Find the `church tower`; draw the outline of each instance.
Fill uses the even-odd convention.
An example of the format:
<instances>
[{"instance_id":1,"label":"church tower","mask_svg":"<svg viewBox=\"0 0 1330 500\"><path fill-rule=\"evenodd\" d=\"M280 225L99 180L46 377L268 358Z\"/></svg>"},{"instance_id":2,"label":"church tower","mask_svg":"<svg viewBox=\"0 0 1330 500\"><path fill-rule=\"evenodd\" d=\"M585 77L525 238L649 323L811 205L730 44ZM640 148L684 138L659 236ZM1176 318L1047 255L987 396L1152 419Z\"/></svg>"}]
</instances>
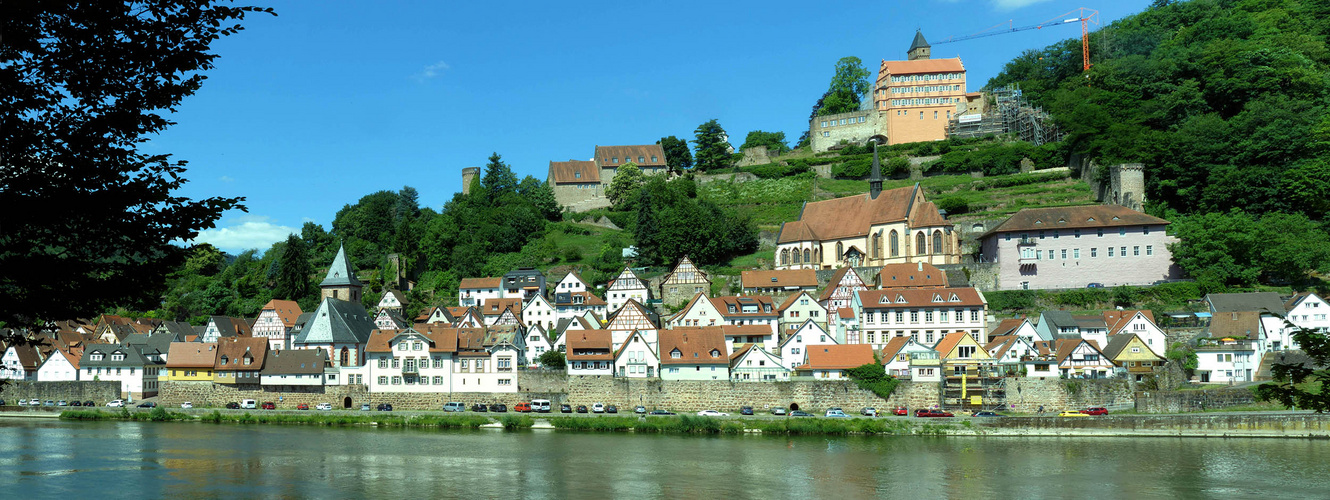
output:
<instances>
[{"instance_id":1,"label":"church tower","mask_svg":"<svg viewBox=\"0 0 1330 500\"><path fill-rule=\"evenodd\" d=\"M345 254L344 246L340 246L325 278L320 284L321 292L321 298L330 298L343 300L357 304L361 302L362 283L358 281L352 268Z\"/></svg>"},{"instance_id":2,"label":"church tower","mask_svg":"<svg viewBox=\"0 0 1330 500\"><path fill-rule=\"evenodd\" d=\"M917 31L912 43L907 52L907 56L909 61L930 59L930 55L931 47L922 35L921 31Z\"/></svg>"}]
</instances>

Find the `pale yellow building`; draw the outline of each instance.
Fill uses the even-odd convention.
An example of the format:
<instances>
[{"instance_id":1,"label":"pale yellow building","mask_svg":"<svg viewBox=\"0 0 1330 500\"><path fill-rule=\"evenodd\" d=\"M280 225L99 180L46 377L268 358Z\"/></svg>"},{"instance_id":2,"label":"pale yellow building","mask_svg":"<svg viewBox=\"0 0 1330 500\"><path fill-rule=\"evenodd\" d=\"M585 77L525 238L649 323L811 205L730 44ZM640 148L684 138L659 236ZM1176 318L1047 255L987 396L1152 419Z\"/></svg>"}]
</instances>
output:
<instances>
[{"instance_id":1,"label":"pale yellow building","mask_svg":"<svg viewBox=\"0 0 1330 500\"><path fill-rule=\"evenodd\" d=\"M874 92L875 107L880 113L880 128L885 128L888 144L895 144L946 139L947 125L957 112L957 105L966 105L966 70L959 58L930 59L931 47L918 31L904 61L882 61Z\"/></svg>"}]
</instances>

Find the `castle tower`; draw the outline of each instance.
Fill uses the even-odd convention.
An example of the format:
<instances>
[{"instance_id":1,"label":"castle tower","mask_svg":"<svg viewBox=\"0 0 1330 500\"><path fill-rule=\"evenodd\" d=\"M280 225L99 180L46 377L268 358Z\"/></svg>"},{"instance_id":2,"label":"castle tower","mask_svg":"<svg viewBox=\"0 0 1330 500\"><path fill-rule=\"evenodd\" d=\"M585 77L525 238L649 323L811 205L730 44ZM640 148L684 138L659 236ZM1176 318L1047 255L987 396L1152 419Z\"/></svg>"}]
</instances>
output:
<instances>
[{"instance_id":1,"label":"castle tower","mask_svg":"<svg viewBox=\"0 0 1330 500\"><path fill-rule=\"evenodd\" d=\"M870 178L869 176L870 191L869 195L871 199L876 199L882 190L883 181L876 143L874 145L874 153Z\"/></svg>"},{"instance_id":2,"label":"castle tower","mask_svg":"<svg viewBox=\"0 0 1330 500\"><path fill-rule=\"evenodd\" d=\"M921 31L917 31L912 43L907 52L907 56L909 61L930 59L930 55L931 47L922 35Z\"/></svg>"},{"instance_id":3,"label":"castle tower","mask_svg":"<svg viewBox=\"0 0 1330 500\"><path fill-rule=\"evenodd\" d=\"M462 169L462 193L465 195L469 194L472 185L479 176L480 171L480 167L466 167Z\"/></svg>"},{"instance_id":4,"label":"castle tower","mask_svg":"<svg viewBox=\"0 0 1330 500\"><path fill-rule=\"evenodd\" d=\"M344 246L340 246L325 278L320 284L321 292L321 298L330 298L343 300L357 304L361 302L362 283L358 281L352 268L345 254Z\"/></svg>"}]
</instances>

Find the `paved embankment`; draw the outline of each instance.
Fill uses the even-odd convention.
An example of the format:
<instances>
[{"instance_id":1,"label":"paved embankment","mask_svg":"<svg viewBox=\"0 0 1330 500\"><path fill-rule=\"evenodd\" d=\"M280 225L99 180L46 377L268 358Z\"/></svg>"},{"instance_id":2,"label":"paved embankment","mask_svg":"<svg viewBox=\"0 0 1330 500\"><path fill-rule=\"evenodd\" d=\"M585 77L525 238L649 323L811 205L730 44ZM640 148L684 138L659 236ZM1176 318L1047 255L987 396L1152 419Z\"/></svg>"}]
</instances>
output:
<instances>
[{"instance_id":1,"label":"paved embankment","mask_svg":"<svg viewBox=\"0 0 1330 500\"><path fill-rule=\"evenodd\" d=\"M1110 436L1173 437L1269 437L1330 439L1330 415L1305 412L1240 412L1218 414L1136 415L1117 415L1090 417L1010 417L980 421L975 419L974 433L987 436L1058 436L1077 437Z\"/></svg>"}]
</instances>

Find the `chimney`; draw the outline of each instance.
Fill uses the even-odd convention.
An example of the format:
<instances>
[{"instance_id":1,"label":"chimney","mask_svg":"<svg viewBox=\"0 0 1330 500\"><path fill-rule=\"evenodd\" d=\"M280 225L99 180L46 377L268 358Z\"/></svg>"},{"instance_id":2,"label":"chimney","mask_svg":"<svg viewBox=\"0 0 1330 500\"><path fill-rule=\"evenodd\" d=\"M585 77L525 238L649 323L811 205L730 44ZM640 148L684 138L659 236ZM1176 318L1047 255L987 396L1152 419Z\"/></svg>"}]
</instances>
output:
<instances>
[{"instance_id":1,"label":"chimney","mask_svg":"<svg viewBox=\"0 0 1330 500\"><path fill-rule=\"evenodd\" d=\"M920 261L919 263L918 261L917 270L918 272L922 272L922 261Z\"/></svg>"}]
</instances>

